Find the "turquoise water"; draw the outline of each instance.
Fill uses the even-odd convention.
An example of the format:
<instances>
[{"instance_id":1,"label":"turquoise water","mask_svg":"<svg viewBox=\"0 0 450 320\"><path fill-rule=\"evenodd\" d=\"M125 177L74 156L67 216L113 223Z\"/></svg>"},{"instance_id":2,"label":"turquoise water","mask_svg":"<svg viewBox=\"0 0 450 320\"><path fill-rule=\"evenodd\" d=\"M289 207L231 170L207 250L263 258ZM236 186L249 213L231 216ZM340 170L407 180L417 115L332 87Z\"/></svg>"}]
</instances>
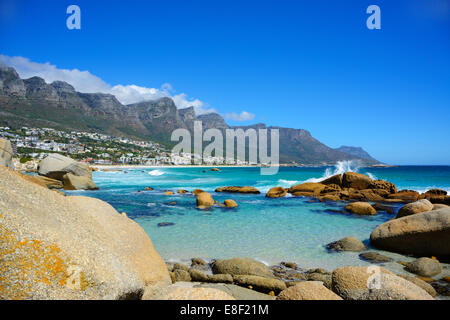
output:
<instances>
[{"instance_id":1,"label":"turquoise water","mask_svg":"<svg viewBox=\"0 0 450 320\"><path fill-rule=\"evenodd\" d=\"M259 168L221 168L221 172L203 172L204 168L125 169L121 172L94 172L94 181L100 186L100 191L78 192L72 193L96 197L108 202L120 212L124 212L143 227L150 237L161 256L167 260L187 260L193 257L201 257L206 259L242 256L252 257L270 264L286 261L294 261L305 267L322 267L330 269L344 265L367 264L358 258L357 253L329 253L324 245L351 234L367 243L371 232L376 226L390 219L392 215L383 212L371 217L362 217L334 212L344 209L345 203L319 203L303 197L288 197L276 199L265 199L264 192L274 186L288 187L306 181L316 181L338 172L352 170L367 174L374 178L385 179L395 183L399 189L413 189L423 191L432 188L450 189L450 167L354 168L347 162L336 167L300 168L280 168L278 175L261 177ZM234 199L240 206L234 209L214 208L207 210L196 209L195 197L190 194L167 196L162 194L167 190L186 189L190 191L196 188L211 192L214 199L221 202L226 199ZM256 187L262 191L261 195L226 194L213 192L218 186L247 185ZM162 227L157 226L162 222L170 222L174 225ZM142 191L146 186L153 187L154 191Z\"/></svg>"}]
</instances>

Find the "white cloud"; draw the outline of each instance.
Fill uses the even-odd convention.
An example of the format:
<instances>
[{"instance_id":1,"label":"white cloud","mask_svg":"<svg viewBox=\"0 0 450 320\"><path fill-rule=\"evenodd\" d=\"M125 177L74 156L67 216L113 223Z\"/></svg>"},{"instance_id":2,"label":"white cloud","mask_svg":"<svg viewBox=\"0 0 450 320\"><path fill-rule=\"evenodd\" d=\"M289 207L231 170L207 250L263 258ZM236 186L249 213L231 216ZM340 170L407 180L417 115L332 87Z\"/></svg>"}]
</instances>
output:
<instances>
[{"instance_id":1,"label":"white cloud","mask_svg":"<svg viewBox=\"0 0 450 320\"><path fill-rule=\"evenodd\" d=\"M200 100L199 99L191 98L185 93L174 94L174 90L169 83L162 84L160 88L150 88L133 85L124 85L120 84L112 86L101 79L87 71L81 71L77 69L60 69L48 62L44 63L33 62L24 57L11 57L0 54L0 62L12 67L17 71L21 78L26 79L35 76L41 77L48 83L58 80L64 81L72 85L77 91L85 93L97 93L97 92L114 94L121 103L126 104L141 102L147 100L152 100L164 97L171 97L178 108L184 108L193 106L197 114L202 114L216 111Z\"/></svg>"},{"instance_id":2,"label":"white cloud","mask_svg":"<svg viewBox=\"0 0 450 320\"><path fill-rule=\"evenodd\" d=\"M255 117L255 115L246 111L242 111L240 114L234 113L236 112L228 113L225 115L226 119L230 119L236 121L246 121L253 120Z\"/></svg>"}]
</instances>

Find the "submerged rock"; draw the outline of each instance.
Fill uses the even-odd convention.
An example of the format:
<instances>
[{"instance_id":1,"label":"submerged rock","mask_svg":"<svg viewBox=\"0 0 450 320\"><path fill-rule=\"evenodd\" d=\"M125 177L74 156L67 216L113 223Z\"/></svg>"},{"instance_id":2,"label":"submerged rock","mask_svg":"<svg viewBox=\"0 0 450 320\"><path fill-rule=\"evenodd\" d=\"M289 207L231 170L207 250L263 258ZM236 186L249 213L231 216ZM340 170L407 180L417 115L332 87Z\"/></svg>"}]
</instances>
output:
<instances>
[{"instance_id":1,"label":"submerged rock","mask_svg":"<svg viewBox=\"0 0 450 320\"><path fill-rule=\"evenodd\" d=\"M160 222L162 223L158 223L157 226L160 227L166 227L175 225L175 223L171 222Z\"/></svg>"},{"instance_id":2,"label":"submerged rock","mask_svg":"<svg viewBox=\"0 0 450 320\"><path fill-rule=\"evenodd\" d=\"M65 197L27 181L16 173L4 167L0 167L0 257L0 271L0 299L108 299L139 298L146 287L159 283L166 285L170 284L170 278L164 261L155 250L145 231L135 222L121 215L110 205L98 199L85 197Z\"/></svg>"},{"instance_id":3,"label":"submerged rock","mask_svg":"<svg viewBox=\"0 0 450 320\"><path fill-rule=\"evenodd\" d=\"M365 260L367 260L374 263L382 263L389 262L393 261L393 259L389 257L383 255L376 252L367 252L359 254L359 257Z\"/></svg>"},{"instance_id":4,"label":"submerged rock","mask_svg":"<svg viewBox=\"0 0 450 320\"><path fill-rule=\"evenodd\" d=\"M215 191L215 192L219 192L236 193L255 194L260 194L260 191L257 189L253 187L249 186L230 186L226 187L217 188Z\"/></svg>"}]
</instances>

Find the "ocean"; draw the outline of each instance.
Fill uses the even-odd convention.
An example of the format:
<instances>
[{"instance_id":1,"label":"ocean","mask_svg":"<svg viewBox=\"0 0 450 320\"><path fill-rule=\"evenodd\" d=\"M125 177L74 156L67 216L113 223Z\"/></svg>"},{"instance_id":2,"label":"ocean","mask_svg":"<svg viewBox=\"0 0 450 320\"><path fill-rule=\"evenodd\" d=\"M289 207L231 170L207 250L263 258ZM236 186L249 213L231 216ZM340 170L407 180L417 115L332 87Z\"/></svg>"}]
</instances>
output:
<instances>
[{"instance_id":1,"label":"ocean","mask_svg":"<svg viewBox=\"0 0 450 320\"><path fill-rule=\"evenodd\" d=\"M408 166L377 168L358 167L353 162L342 162L334 167L280 168L278 174L271 176L261 176L259 168L242 168L232 167L220 168L221 172L212 172L205 168L156 168L146 169L130 168L115 172L94 172L94 180L101 190L95 191L74 191L69 193L99 198L109 203L120 212L124 212L147 232L160 255L167 261L186 261L193 257L200 257L206 260L235 257L250 257L269 264L277 264L283 261L293 261L306 268L321 267L331 270L344 265L369 265L358 257L358 253L329 253L325 245L347 236L355 236L370 247L368 240L373 229L380 224L392 218L392 214L382 212L374 216L364 217L336 212L344 210L345 202L311 202L310 198L289 196L275 199L265 198L265 192L275 186L289 187L298 183L319 181L334 174L353 171L365 174L375 179L383 179L395 183L398 189L410 189L423 192L434 187L450 191L450 166ZM162 195L165 191L183 189L191 191L198 188L210 192L214 199L222 203L226 199L233 199L240 205L233 209L216 207L206 210L197 210L195 195L189 194ZM262 191L260 195L214 193L216 187L235 186L253 186ZM152 187L153 191L144 191L144 187ZM161 223L170 223L166 226L157 226Z\"/></svg>"}]
</instances>

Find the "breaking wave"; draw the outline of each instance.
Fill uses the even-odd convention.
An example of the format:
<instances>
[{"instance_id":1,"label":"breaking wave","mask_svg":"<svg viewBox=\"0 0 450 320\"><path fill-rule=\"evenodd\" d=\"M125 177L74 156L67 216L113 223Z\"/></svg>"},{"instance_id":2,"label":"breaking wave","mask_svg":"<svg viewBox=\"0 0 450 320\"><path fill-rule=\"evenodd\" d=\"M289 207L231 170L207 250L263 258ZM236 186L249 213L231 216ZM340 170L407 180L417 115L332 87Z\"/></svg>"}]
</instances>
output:
<instances>
[{"instance_id":1,"label":"breaking wave","mask_svg":"<svg viewBox=\"0 0 450 320\"><path fill-rule=\"evenodd\" d=\"M153 170L147 173L152 176L160 176L164 174L165 173L158 170Z\"/></svg>"},{"instance_id":2,"label":"breaking wave","mask_svg":"<svg viewBox=\"0 0 450 320\"><path fill-rule=\"evenodd\" d=\"M327 168L321 178L311 178L305 181L306 182L319 182L323 180L338 174L342 174L346 172L358 172L358 171L361 166L361 162L358 160L351 160L347 161L341 161L337 162L334 168Z\"/></svg>"}]
</instances>

